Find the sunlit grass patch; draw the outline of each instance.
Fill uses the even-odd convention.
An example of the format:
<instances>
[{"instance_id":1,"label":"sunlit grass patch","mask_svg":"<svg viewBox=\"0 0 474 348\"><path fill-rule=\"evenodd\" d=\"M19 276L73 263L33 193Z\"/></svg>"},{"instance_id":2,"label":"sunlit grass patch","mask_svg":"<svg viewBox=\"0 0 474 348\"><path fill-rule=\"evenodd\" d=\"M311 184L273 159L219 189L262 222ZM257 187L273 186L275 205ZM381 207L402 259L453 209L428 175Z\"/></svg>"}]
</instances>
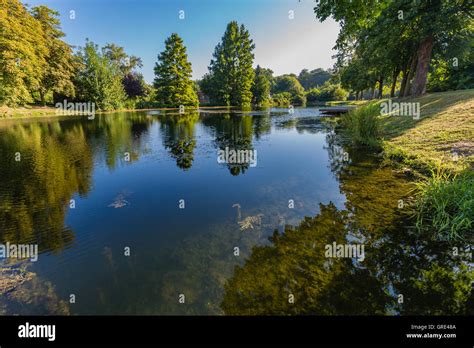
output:
<instances>
[{"instance_id":1,"label":"sunlit grass patch","mask_svg":"<svg viewBox=\"0 0 474 348\"><path fill-rule=\"evenodd\" d=\"M433 168L438 161L442 161L442 166L450 171L458 173L470 168L474 168L474 90L467 90L436 93L417 98L403 99L409 101L421 102L421 116L418 120L408 117L383 117L381 121L382 135L384 139L384 150L386 155L411 166Z\"/></svg>"}]
</instances>

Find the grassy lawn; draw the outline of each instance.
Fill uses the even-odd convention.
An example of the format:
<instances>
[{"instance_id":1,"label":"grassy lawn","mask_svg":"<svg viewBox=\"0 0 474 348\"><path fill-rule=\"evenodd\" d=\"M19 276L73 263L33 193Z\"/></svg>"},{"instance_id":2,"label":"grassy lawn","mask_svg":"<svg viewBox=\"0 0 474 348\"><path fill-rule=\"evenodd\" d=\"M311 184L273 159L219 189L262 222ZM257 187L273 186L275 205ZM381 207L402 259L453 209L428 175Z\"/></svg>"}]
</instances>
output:
<instances>
[{"instance_id":1,"label":"grassy lawn","mask_svg":"<svg viewBox=\"0 0 474 348\"><path fill-rule=\"evenodd\" d=\"M415 195L416 199L413 208L413 214L419 233L431 233L435 239L452 241L461 239L474 240L474 90L467 90L428 94L418 98L403 98L392 102L400 102L419 103L419 117L394 115L389 113L381 116L381 104L387 100L375 101L357 108L342 117L341 122L343 133L355 145L375 148L384 150L384 158L396 165L400 165L413 169L413 173L421 174L416 183L418 189Z\"/></svg>"},{"instance_id":2,"label":"grassy lawn","mask_svg":"<svg viewBox=\"0 0 474 348\"><path fill-rule=\"evenodd\" d=\"M348 100L346 101L330 101L326 103L326 104L330 106L347 105L354 105L359 106L368 103L368 101L366 100Z\"/></svg>"},{"instance_id":3,"label":"grassy lawn","mask_svg":"<svg viewBox=\"0 0 474 348\"><path fill-rule=\"evenodd\" d=\"M0 106L0 119L22 118L37 117L49 116L53 116L57 114L57 109L50 107L41 107L37 106L31 107L26 107L12 108L4 106Z\"/></svg>"},{"instance_id":4,"label":"grassy lawn","mask_svg":"<svg viewBox=\"0 0 474 348\"><path fill-rule=\"evenodd\" d=\"M381 130L384 150L389 157L397 159L410 166L420 169L443 168L451 172L460 172L464 170L474 168L474 89L469 90L435 93L418 98L405 98L399 101L420 103L420 118L417 120L407 116L383 116L381 120Z\"/></svg>"}]
</instances>

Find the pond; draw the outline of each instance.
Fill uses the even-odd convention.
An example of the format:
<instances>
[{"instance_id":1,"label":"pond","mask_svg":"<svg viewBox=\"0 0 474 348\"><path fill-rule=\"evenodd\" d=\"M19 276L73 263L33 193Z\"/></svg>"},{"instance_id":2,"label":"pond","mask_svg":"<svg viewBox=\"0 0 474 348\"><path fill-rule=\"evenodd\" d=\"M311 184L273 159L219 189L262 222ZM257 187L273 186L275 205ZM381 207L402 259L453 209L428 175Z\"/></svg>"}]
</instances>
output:
<instances>
[{"instance_id":1,"label":"pond","mask_svg":"<svg viewBox=\"0 0 474 348\"><path fill-rule=\"evenodd\" d=\"M37 245L39 253L37 261L8 258L1 261L0 314L206 315L210 314L277 315L300 314L342 315L349 314L474 314L472 253L470 245L441 243L416 233L403 207L412 197L413 184L405 175L382 165L376 156L344 147L331 118L321 116L317 108L305 108L289 113L287 109L241 112L213 109L179 115L171 112L124 112L101 115L94 118L72 116L52 119L3 121L0 125L0 243ZM363 245L364 257L327 257L327 245ZM240 158L231 155L240 152L246 155Z\"/></svg>"}]
</instances>

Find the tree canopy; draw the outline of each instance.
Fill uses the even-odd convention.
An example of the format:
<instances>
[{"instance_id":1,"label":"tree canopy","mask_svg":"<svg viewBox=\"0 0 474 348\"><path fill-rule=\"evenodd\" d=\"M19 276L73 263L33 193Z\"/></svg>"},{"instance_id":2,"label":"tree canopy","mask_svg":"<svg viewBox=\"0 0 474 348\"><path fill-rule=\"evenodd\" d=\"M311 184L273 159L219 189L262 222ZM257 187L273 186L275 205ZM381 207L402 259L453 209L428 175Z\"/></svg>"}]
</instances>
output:
<instances>
[{"instance_id":1,"label":"tree canopy","mask_svg":"<svg viewBox=\"0 0 474 348\"><path fill-rule=\"evenodd\" d=\"M213 87L204 91L217 102L223 105L247 107L250 106L252 99L252 86L254 82L255 73L252 66L254 57L253 50L255 46L248 31L243 24L239 26L235 20L229 23L220 43L216 47L209 68L209 74L206 78ZM209 87L209 83L203 85Z\"/></svg>"},{"instance_id":2,"label":"tree canopy","mask_svg":"<svg viewBox=\"0 0 474 348\"><path fill-rule=\"evenodd\" d=\"M398 1L382 0L371 0L344 2L321 0L314 9L317 17L322 21L330 17L341 23L341 28L336 45L338 51L336 68L341 75L343 85L358 93L365 89L371 88L373 97L376 84L379 84L379 97L382 92L383 84L389 80L392 84L392 97L394 94L398 77L401 73L403 77L400 88L400 96L411 95L417 96L425 93L431 65L435 56L447 63L449 55L440 53L454 49L460 36L464 36L469 29L472 37L472 26L473 10L468 0L451 1L447 0L432 0L420 1L402 0ZM460 63L467 66L469 61L464 57Z\"/></svg>"},{"instance_id":3,"label":"tree canopy","mask_svg":"<svg viewBox=\"0 0 474 348\"><path fill-rule=\"evenodd\" d=\"M155 66L155 78L154 85L157 91L156 97L157 101L160 105L168 107L191 106L195 107L199 104L193 81L191 80L192 72L191 64L188 60L186 50L182 39L174 32L165 42L165 50L159 54L158 61Z\"/></svg>"},{"instance_id":4,"label":"tree canopy","mask_svg":"<svg viewBox=\"0 0 474 348\"><path fill-rule=\"evenodd\" d=\"M252 88L253 99L252 102L254 105L261 106L266 106L270 104L270 87L271 89L270 81L267 74L263 68L258 65L255 71L255 75L254 82Z\"/></svg>"},{"instance_id":5,"label":"tree canopy","mask_svg":"<svg viewBox=\"0 0 474 348\"><path fill-rule=\"evenodd\" d=\"M124 104L126 96L122 83L122 76L119 65L113 61L106 55L105 50L100 51L98 46L92 42L88 41L85 46L78 53L78 57L80 61L80 68L77 77L78 95L79 99L89 101L95 103L97 109L104 110L112 110L121 108Z\"/></svg>"}]
</instances>

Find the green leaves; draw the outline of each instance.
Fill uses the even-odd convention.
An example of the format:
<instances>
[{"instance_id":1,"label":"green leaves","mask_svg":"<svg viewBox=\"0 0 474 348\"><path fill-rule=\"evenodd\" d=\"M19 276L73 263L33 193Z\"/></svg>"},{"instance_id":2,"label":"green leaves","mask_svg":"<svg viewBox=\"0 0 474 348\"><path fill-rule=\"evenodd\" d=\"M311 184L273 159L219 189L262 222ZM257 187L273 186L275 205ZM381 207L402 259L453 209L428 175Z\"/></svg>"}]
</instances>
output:
<instances>
[{"instance_id":1,"label":"green leaves","mask_svg":"<svg viewBox=\"0 0 474 348\"><path fill-rule=\"evenodd\" d=\"M255 76L253 85L252 89L253 97L252 101L254 105L261 106L267 106L270 102L270 82L264 70L259 65L255 70Z\"/></svg>"},{"instance_id":2,"label":"green leaves","mask_svg":"<svg viewBox=\"0 0 474 348\"><path fill-rule=\"evenodd\" d=\"M472 20L472 7L467 0L427 0L423 1L403 0L394 1L384 0L342 1L320 0L315 8L315 15L322 21L330 17L341 23L341 27L336 46L338 52L336 66L344 87L350 88L356 93L366 89L375 87L376 82L382 84L390 79L394 90L396 86L398 74L402 70L404 83L401 89L402 94L420 95L425 92L432 55L439 55L437 60L448 60L451 52L455 49L460 36L465 36L468 30L472 37L472 28L468 29ZM451 85L462 87L466 85L452 80ZM431 83L438 88L447 84L439 83ZM432 79L441 78L436 75L431 75ZM405 82L408 88L405 92ZM468 50L468 43L464 47ZM458 78L463 79L464 75Z\"/></svg>"},{"instance_id":3,"label":"green leaves","mask_svg":"<svg viewBox=\"0 0 474 348\"><path fill-rule=\"evenodd\" d=\"M180 105L187 106L197 107L199 103L192 79L192 68L187 56L186 49L181 38L174 32L165 42L165 50L159 54L158 61L155 66L155 77L154 86L157 92L156 97L157 102L162 106L167 107L179 107Z\"/></svg>"},{"instance_id":4,"label":"green leaves","mask_svg":"<svg viewBox=\"0 0 474 348\"><path fill-rule=\"evenodd\" d=\"M117 63L111 60L104 54L100 52L98 46L91 42L87 42L84 48L81 49L78 56L81 63L76 82L78 87L78 96L80 100L94 102L97 109L104 110L109 110L120 109L124 104L126 96L122 83L122 74L120 68Z\"/></svg>"},{"instance_id":5,"label":"green leaves","mask_svg":"<svg viewBox=\"0 0 474 348\"><path fill-rule=\"evenodd\" d=\"M297 78L293 75L283 75L275 78L275 84L271 92L277 94L286 92L291 95L291 104L296 105L306 105L306 98L304 89L301 85Z\"/></svg>"},{"instance_id":6,"label":"green leaves","mask_svg":"<svg viewBox=\"0 0 474 348\"><path fill-rule=\"evenodd\" d=\"M252 66L254 57L253 50L255 46L250 38L250 34L244 25L238 26L238 22L232 21L228 25L221 42L216 47L209 68L210 75L208 77L211 82L203 86L213 85L208 89L204 88L204 92L208 94L212 98L214 102L222 105L231 106L249 107L252 101L253 94L251 89L254 82L255 73Z\"/></svg>"},{"instance_id":7,"label":"green leaves","mask_svg":"<svg viewBox=\"0 0 474 348\"><path fill-rule=\"evenodd\" d=\"M43 33L43 29L39 21L34 18L18 0L0 0L0 104L6 104L10 106L15 106L34 101L34 92L39 88L44 72L47 63L46 59L48 52Z\"/></svg>"},{"instance_id":8,"label":"green leaves","mask_svg":"<svg viewBox=\"0 0 474 348\"><path fill-rule=\"evenodd\" d=\"M70 46L60 39L65 35L59 28L60 21L58 20L59 13L50 9L46 5L32 8L32 14L37 21L41 24L43 31L43 37L47 50L45 58L47 62L44 68L44 73L41 79L38 90L42 104L46 104L46 96L49 92L66 97L75 97L75 87L73 83L74 76L76 72L77 66Z\"/></svg>"}]
</instances>

